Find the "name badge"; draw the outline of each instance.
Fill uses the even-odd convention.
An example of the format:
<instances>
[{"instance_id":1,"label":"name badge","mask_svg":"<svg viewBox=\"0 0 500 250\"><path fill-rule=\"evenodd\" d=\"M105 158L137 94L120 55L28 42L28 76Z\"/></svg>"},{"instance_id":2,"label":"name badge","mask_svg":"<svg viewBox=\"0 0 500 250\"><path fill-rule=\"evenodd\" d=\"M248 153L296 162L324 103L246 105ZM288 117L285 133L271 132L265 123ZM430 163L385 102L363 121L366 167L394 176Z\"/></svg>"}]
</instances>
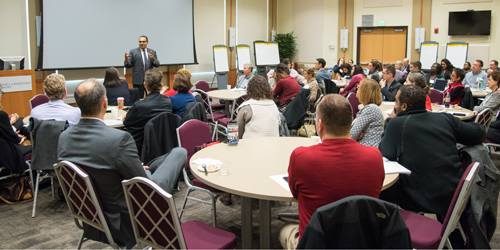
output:
<instances>
[{"instance_id":1,"label":"name badge","mask_svg":"<svg viewBox=\"0 0 500 250\"><path fill-rule=\"evenodd\" d=\"M432 84L435 82L432 78L430 81L431 85Z\"/></svg>"}]
</instances>

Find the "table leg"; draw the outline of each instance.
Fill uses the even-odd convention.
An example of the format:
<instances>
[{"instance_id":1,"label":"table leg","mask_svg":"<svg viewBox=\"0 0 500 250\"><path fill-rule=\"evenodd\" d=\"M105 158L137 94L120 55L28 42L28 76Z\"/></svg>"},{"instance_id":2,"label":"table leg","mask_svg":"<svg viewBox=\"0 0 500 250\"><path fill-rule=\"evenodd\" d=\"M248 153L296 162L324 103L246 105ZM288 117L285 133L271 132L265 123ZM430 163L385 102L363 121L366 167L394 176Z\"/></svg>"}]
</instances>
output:
<instances>
[{"instance_id":1,"label":"table leg","mask_svg":"<svg viewBox=\"0 0 500 250\"><path fill-rule=\"evenodd\" d=\"M270 249L271 227L271 201L267 200L259 200L259 213L260 221L259 220L260 227L260 248L263 249Z\"/></svg>"},{"instance_id":2,"label":"table leg","mask_svg":"<svg viewBox=\"0 0 500 250\"><path fill-rule=\"evenodd\" d=\"M252 247L252 219L251 198L241 196L241 214L242 232L241 236L242 238L242 249L251 249Z\"/></svg>"}]
</instances>

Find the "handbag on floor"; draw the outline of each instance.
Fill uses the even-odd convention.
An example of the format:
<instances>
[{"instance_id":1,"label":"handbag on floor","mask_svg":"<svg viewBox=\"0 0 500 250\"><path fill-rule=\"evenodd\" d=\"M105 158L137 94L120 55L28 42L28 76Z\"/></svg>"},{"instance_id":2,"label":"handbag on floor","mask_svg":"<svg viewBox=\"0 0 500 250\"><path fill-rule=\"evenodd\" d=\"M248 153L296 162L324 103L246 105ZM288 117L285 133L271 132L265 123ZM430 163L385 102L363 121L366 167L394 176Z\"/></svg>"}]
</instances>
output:
<instances>
[{"instance_id":1,"label":"handbag on floor","mask_svg":"<svg viewBox=\"0 0 500 250\"><path fill-rule=\"evenodd\" d=\"M8 204L9 205L20 204L32 201L33 199L33 191L30 179L28 176L19 176L3 180L0 180L0 205Z\"/></svg>"},{"instance_id":2,"label":"handbag on floor","mask_svg":"<svg viewBox=\"0 0 500 250\"><path fill-rule=\"evenodd\" d=\"M315 136L316 134L316 128L314 122L314 115L313 117L310 113L309 117L308 122L305 122L304 125L300 128L299 129L299 136L304 137L308 137ZM307 135L306 132L306 128L307 130Z\"/></svg>"}]
</instances>

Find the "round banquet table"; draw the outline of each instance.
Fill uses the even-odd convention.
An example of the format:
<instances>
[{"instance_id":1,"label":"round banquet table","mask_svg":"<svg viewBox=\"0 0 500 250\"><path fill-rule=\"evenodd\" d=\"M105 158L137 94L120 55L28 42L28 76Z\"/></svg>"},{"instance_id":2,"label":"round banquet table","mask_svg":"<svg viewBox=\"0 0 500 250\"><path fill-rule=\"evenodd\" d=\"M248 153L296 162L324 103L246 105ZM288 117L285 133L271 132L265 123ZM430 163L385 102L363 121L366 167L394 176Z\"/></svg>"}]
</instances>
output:
<instances>
[{"instance_id":1,"label":"round banquet table","mask_svg":"<svg viewBox=\"0 0 500 250\"><path fill-rule=\"evenodd\" d=\"M241 196L242 236L242 249L252 248L252 219L251 202L252 198L259 200L260 230L260 247L270 249L270 233L271 213L270 201L296 201L290 192L273 180L269 176L287 174L290 155L294 149L300 146L310 146L315 144L315 140L310 138L290 137L268 137L266 138L256 138L240 140L238 146L230 146L226 144L218 144L199 151L192 156L190 161L191 171L194 176L205 184L223 191ZM206 174L198 170L198 165L192 162L199 158L210 158L220 160L223 164L221 170L228 170L228 176L220 176L219 171ZM386 189L396 182L399 174L388 174L385 178L382 190Z\"/></svg>"},{"instance_id":2,"label":"round banquet table","mask_svg":"<svg viewBox=\"0 0 500 250\"><path fill-rule=\"evenodd\" d=\"M214 90L207 92L207 94L210 98L214 98L218 99L225 100L225 112L229 118L231 115L232 106L235 100L242 96L246 95L246 90L232 91L234 90L225 89L221 89L223 90Z\"/></svg>"},{"instance_id":3,"label":"round banquet table","mask_svg":"<svg viewBox=\"0 0 500 250\"><path fill-rule=\"evenodd\" d=\"M458 107L460 108L449 108L447 109L443 107L436 105L432 104L432 110L435 112L441 112L450 113L452 114L457 112L461 113L465 113L465 116L461 116L455 115L453 115L461 120L466 120L474 117L473 112L473 111L464 108ZM383 113L384 113L384 117L388 116L385 112L385 111L390 110L394 108L394 102L384 102L379 106ZM361 103L358 107L361 110L363 106Z\"/></svg>"},{"instance_id":4,"label":"round banquet table","mask_svg":"<svg viewBox=\"0 0 500 250\"><path fill-rule=\"evenodd\" d=\"M117 108L118 112L118 116L117 118L113 118L112 115L112 113L108 112L110 113L107 112L104 117L104 122L110 127L119 128L123 127L122 117L126 115L127 112L118 108L118 106L109 106L109 108ZM25 125L29 125L29 122L30 116L26 116L23 120L23 122ZM114 121L108 124L107 121Z\"/></svg>"},{"instance_id":5,"label":"round banquet table","mask_svg":"<svg viewBox=\"0 0 500 250\"><path fill-rule=\"evenodd\" d=\"M336 85L338 88L345 88L347 86L348 82L346 81L342 82L341 80L332 80Z\"/></svg>"},{"instance_id":6,"label":"round banquet table","mask_svg":"<svg viewBox=\"0 0 500 250\"><path fill-rule=\"evenodd\" d=\"M486 90L486 89L482 91L476 90L472 90L471 92L474 98L475 97L484 97L489 93Z\"/></svg>"}]
</instances>

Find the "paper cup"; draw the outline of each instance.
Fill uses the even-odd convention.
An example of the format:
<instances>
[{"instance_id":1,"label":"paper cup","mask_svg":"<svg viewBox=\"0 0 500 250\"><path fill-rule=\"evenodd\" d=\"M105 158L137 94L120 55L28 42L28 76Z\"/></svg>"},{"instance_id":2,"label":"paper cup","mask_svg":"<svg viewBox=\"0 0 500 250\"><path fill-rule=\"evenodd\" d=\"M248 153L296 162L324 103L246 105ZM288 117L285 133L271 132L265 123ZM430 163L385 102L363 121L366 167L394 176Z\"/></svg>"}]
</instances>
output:
<instances>
[{"instance_id":1,"label":"paper cup","mask_svg":"<svg viewBox=\"0 0 500 250\"><path fill-rule=\"evenodd\" d=\"M117 100L117 102L119 109L123 109L124 107L124 98L122 97L118 97Z\"/></svg>"},{"instance_id":2,"label":"paper cup","mask_svg":"<svg viewBox=\"0 0 500 250\"><path fill-rule=\"evenodd\" d=\"M111 109L112 118L114 119L118 118L118 110L115 108L111 108L110 111Z\"/></svg>"},{"instance_id":3,"label":"paper cup","mask_svg":"<svg viewBox=\"0 0 500 250\"><path fill-rule=\"evenodd\" d=\"M230 90L231 89L231 85L227 85L227 89Z\"/></svg>"}]
</instances>

